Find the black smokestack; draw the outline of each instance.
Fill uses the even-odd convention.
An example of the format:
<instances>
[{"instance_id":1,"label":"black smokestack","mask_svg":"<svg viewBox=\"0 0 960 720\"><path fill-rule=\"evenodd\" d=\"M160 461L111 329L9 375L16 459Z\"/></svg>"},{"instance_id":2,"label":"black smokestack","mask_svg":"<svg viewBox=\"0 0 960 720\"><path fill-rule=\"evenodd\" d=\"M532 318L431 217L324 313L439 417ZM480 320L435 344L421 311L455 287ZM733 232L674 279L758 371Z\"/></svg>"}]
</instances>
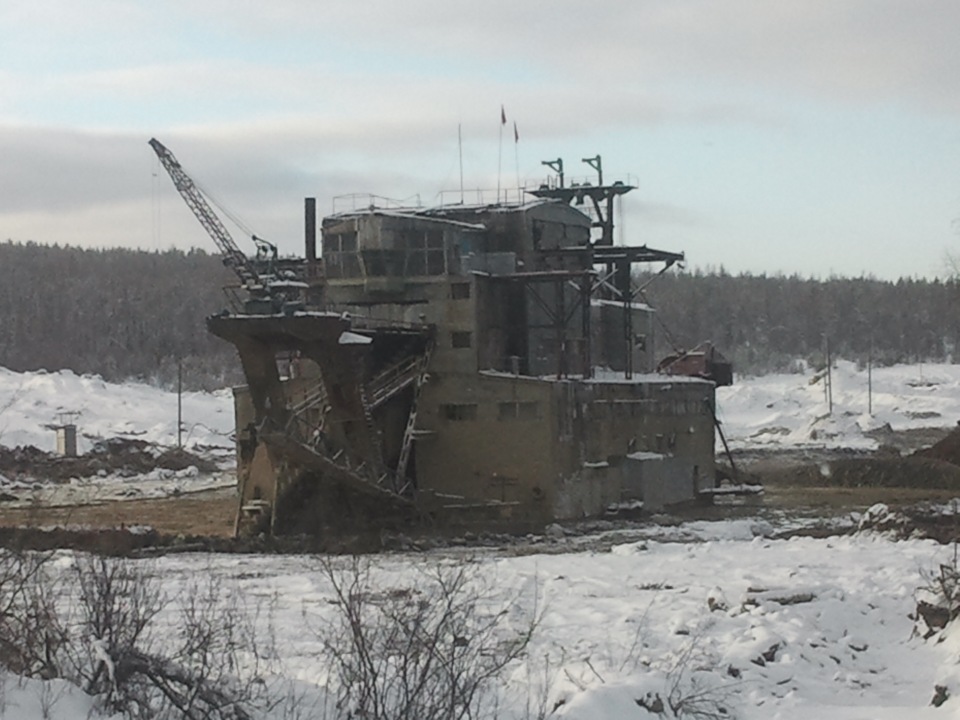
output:
<instances>
[{"instance_id":1,"label":"black smokestack","mask_svg":"<svg viewBox=\"0 0 960 720\"><path fill-rule=\"evenodd\" d=\"M316 199L308 197L305 201L305 257L308 262L317 260L316 233Z\"/></svg>"}]
</instances>

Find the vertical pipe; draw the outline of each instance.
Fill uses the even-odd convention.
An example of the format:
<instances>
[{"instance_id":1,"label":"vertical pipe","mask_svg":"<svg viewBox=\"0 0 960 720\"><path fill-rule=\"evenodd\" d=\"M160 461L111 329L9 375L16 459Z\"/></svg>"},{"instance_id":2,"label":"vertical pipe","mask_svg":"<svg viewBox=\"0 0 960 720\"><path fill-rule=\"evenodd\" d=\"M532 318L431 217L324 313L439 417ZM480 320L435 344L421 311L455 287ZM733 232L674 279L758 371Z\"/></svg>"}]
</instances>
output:
<instances>
[{"instance_id":1,"label":"vertical pipe","mask_svg":"<svg viewBox=\"0 0 960 720\"><path fill-rule=\"evenodd\" d=\"M316 238L316 199L309 197L304 199L305 217L305 257L308 263L313 262L317 260Z\"/></svg>"},{"instance_id":2,"label":"vertical pipe","mask_svg":"<svg viewBox=\"0 0 960 720\"><path fill-rule=\"evenodd\" d=\"M556 319L557 335L558 357L558 379L567 376L566 345L566 312L564 290L564 281L561 279L556 282L555 288L556 298L556 311L557 315Z\"/></svg>"},{"instance_id":3,"label":"vertical pipe","mask_svg":"<svg viewBox=\"0 0 960 720\"><path fill-rule=\"evenodd\" d=\"M631 265L629 261L621 260L616 263L617 286L623 302L623 346L625 350L624 365L625 380L633 379L633 326L631 272Z\"/></svg>"},{"instance_id":4,"label":"vertical pipe","mask_svg":"<svg viewBox=\"0 0 960 720\"><path fill-rule=\"evenodd\" d=\"M460 185L460 203L461 205L465 204L464 195L463 168L462 141L462 133L461 124L458 124L458 143L459 163Z\"/></svg>"},{"instance_id":5,"label":"vertical pipe","mask_svg":"<svg viewBox=\"0 0 960 720\"><path fill-rule=\"evenodd\" d=\"M592 278L588 270L582 274L580 290L581 294L582 328L583 339L582 348L582 378L587 379L592 377L592 341L591 336L592 332L591 303Z\"/></svg>"}]
</instances>

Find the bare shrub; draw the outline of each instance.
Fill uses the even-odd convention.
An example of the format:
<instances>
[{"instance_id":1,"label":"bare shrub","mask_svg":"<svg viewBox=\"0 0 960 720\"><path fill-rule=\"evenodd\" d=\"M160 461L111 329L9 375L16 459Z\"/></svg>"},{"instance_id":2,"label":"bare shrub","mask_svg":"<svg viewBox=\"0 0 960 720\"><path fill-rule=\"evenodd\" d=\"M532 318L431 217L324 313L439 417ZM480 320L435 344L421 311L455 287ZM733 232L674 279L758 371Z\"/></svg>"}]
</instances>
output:
<instances>
[{"instance_id":1,"label":"bare shrub","mask_svg":"<svg viewBox=\"0 0 960 720\"><path fill-rule=\"evenodd\" d=\"M585 692L598 681L602 686L608 683L608 673L621 681L639 674L640 696L635 698L636 704L651 713L666 718L705 720L729 720L733 716L732 703L736 689L742 682L727 680L727 671L719 669L719 658L709 650L704 640L705 625L691 630L676 652L647 653L649 637L649 615L653 604L652 600L636 620L636 629L630 645L609 655L599 657L596 665L590 656L575 660L575 665L582 665L579 672L571 672L571 667L564 667L564 676L581 692ZM554 711L566 699L561 697L553 707Z\"/></svg>"},{"instance_id":2,"label":"bare shrub","mask_svg":"<svg viewBox=\"0 0 960 720\"><path fill-rule=\"evenodd\" d=\"M45 573L49 554L9 550L0 550L0 666L20 675L50 678L59 675L57 656L66 639L57 614L54 581Z\"/></svg>"},{"instance_id":3,"label":"bare shrub","mask_svg":"<svg viewBox=\"0 0 960 720\"><path fill-rule=\"evenodd\" d=\"M185 718L189 720L246 720L268 704L264 682L258 673L263 652L256 633L257 612L251 613L237 592L225 592L213 575L182 589L173 600L163 594L159 581L148 571L149 566L125 560L94 556L80 558L76 564L78 607L74 627L78 640L69 646L71 678L87 692L98 696L106 710L132 718ZM165 624L160 613L172 610Z\"/></svg>"},{"instance_id":4,"label":"bare shrub","mask_svg":"<svg viewBox=\"0 0 960 720\"><path fill-rule=\"evenodd\" d=\"M917 627L917 632L927 638L931 637L960 615L960 546L955 542L952 549L952 557L945 562L939 564L936 570L921 569L920 573L923 584L917 589L917 621L922 620L927 630Z\"/></svg>"},{"instance_id":5,"label":"bare shrub","mask_svg":"<svg viewBox=\"0 0 960 720\"><path fill-rule=\"evenodd\" d=\"M328 689L336 699L336 717L370 720L448 720L490 716L498 700L498 689L508 667L523 656L539 620L535 597L530 611L511 618L510 607L489 587L485 587L469 564L462 562L437 565L419 575L414 586L381 590L376 589L370 575L370 561L354 558L342 565L331 559L322 564L333 591L332 603L336 611L333 622L317 631L330 672Z\"/></svg>"},{"instance_id":6,"label":"bare shrub","mask_svg":"<svg viewBox=\"0 0 960 720\"><path fill-rule=\"evenodd\" d=\"M65 650L65 670L68 676L86 692L100 697L105 707L114 712L127 712L133 717L143 717L150 708L151 682L139 670L144 649L151 646L149 631L152 623L167 603L158 582L133 563L103 556L78 556L68 577L76 593L75 615L69 618L73 641Z\"/></svg>"},{"instance_id":7,"label":"bare shrub","mask_svg":"<svg viewBox=\"0 0 960 720\"><path fill-rule=\"evenodd\" d=\"M214 576L210 576L200 583L190 585L180 594L177 644L169 655L167 666L178 668L178 678L167 678L159 685L171 703L187 717L247 718L254 708L262 708L270 703L264 674L268 667L268 660L276 657L272 634L262 638L257 629L258 622L265 609L259 603L252 607L235 588L227 588ZM182 686L177 694L174 683ZM272 606L265 611L272 615Z\"/></svg>"},{"instance_id":8,"label":"bare shrub","mask_svg":"<svg viewBox=\"0 0 960 720\"><path fill-rule=\"evenodd\" d=\"M691 635L667 671L665 683L666 703L676 718L693 718L697 720L728 720L731 715L729 707L734 688L739 682L724 684L718 681L716 658L703 651L702 632L698 631Z\"/></svg>"}]
</instances>

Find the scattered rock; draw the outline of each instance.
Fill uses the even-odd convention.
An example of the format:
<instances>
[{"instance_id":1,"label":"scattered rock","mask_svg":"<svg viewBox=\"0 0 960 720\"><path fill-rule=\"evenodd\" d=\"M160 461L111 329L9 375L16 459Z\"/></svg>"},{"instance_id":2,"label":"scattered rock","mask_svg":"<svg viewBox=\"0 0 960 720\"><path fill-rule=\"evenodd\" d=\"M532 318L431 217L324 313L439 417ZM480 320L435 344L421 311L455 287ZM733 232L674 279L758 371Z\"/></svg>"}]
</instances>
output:
<instances>
[{"instance_id":1,"label":"scattered rock","mask_svg":"<svg viewBox=\"0 0 960 720\"><path fill-rule=\"evenodd\" d=\"M720 611L726 611L729 609L729 605L723 592L719 587L715 587L708 593L707 602L709 608L711 612Z\"/></svg>"},{"instance_id":2,"label":"scattered rock","mask_svg":"<svg viewBox=\"0 0 960 720\"><path fill-rule=\"evenodd\" d=\"M813 601L817 596L814 592L807 590L795 590L786 589L776 590L756 589L750 588L747 592L742 603L743 607L755 607L765 602L772 602L781 605L793 605L805 603Z\"/></svg>"},{"instance_id":3,"label":"scattered rock","mask_svg":"<svg viewBox=\"0 0 960 720\"><path fill-rule=\"evenodd\" d=\"M555 540L559 540L564 538L566 534L563 527L558 524L554 523L549 525L545 528L544 533L548 538Z\"/></svg>"},{"instance_id":4,"label":"scattered rock","mask_svg":"<svg viewBox=\"0 0 960 720\"><path fill-rule=\"evenodd\" d=\"M665 705L658 693L647 692L642 698L635 699L636 704L650 712L656 714L662 714L665 710Z\"/></svg>"},{"instance_id":5,"label":"scattered rock","mask_svg":"<svg viewBox=\"0 0 960 720\"><path fill-rule=\"evenodd\" d=\"M939 707L943 705L950 696L947 686L941 685L935 685L935 692L930 704L935 707Z\"/></svg>"},{"instance_id":6,"label":"scattered rock","mask_svg":"<svg viewBox=\"0 0 960 720\"><path fill-rule=\"evenodd\" d=\"M917 606L917 616L923 620L929 630L924 635L925 639L945 627L954 616L950 609L921 600Z\"/></svg>"},{"instance_id":7,"label":"scattered rock","mask_svg":"<svg viewBox=\"0 0 960 720\"><path fill-rule=\"evenodd\" d=\"M780 643L775 643L757 657L752 659L751 662L756 665L763 667L769 662L774 662L776 659L776 655L781 647Z\"/></svg>"},{"instance_id":8,"label":"scattered rock","mask_svg":"<svg viewBox=\"0 0 960 720\"><path fill-rule=\"evenodd\" d=\"M868 531L885 532L893 532L901 536L909 535L910 529L910 520L904 514L893 511L884 503L876 503L865 511L858 522L858 532Z\"/></svg>"},{"instance_id":9,"label":"scattered rock","mask_svg":"<svg viewBox=\"0 0 960 720\"><path fill-rule=\"evenodd\" d=\"M751 523L750 530L754 537L772 538L776 533L776 531L772 524L765 520L760 519Z\"/></svg>"}]
</instances>

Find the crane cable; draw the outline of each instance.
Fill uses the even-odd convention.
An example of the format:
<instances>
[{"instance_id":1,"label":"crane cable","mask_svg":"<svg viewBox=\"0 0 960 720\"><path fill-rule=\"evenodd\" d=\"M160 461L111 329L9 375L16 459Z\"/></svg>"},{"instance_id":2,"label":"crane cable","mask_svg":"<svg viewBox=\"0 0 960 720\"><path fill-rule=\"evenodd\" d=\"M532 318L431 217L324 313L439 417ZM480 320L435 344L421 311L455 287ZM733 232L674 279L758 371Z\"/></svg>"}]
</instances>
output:
<instances>
[{"instance_id":1,"label":"crane cable","mask_svg":"<svg viewBox=\"0 0 960 720\"><path fill-rule=\"evenodd\" d=\"M190 176L196 188L229 220L248 237L253 237L254 234L248 225L238 216L217 199L217 197L203 185L195 179L192 173Z\"/></svg>"}]
</instances>

